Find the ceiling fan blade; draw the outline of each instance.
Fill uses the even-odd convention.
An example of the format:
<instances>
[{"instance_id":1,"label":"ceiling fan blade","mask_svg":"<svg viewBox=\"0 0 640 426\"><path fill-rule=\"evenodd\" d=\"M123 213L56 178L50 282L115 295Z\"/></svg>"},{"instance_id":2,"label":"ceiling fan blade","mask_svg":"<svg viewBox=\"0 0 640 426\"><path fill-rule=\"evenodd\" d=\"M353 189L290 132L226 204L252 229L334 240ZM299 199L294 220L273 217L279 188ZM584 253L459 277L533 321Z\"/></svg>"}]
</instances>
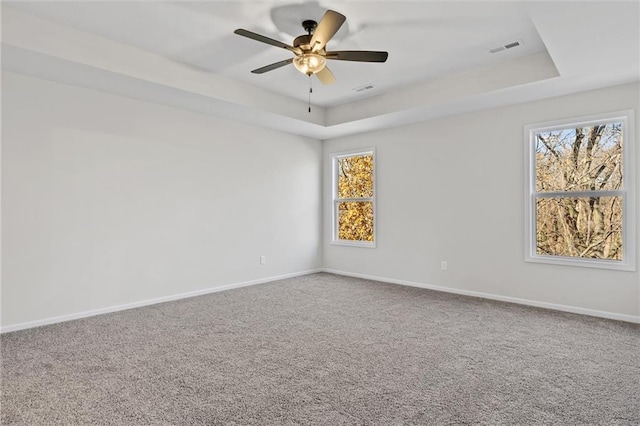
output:
<instances>
[{"instance_id":1,"label":"ceiling fan blade","mask_svg":"<svg viewBox=\"0 0 640 426\"><path fill-rule=\"evenodd\" d=\"M250 71L253 73L257 74L261 74L266 72L271 71L284 66L292 63L293 62L293 58L292 58L285 60L274 63L257 69Z\"/></svg>"},{"instance_id":2,"label":"ceiling fan blade","mask_svg":"<svg viewBox=\"0 0 640 426\"><path fill-rule=\"evenodd\" d=\"M335 77L328 67L325 66L322 70L316 73L316 75L321 82L321 83L325 85L335 83L336 80Z\"/></svg>"},{"instance_id":3,"label":"ceiling fan blade","mask_svg":"<svg viewBox=\"0 0 640 426\"><path fill-rule=\"evenodd\" d=\"M300 49L279 41L270 38L244 29L236 29L234 33L257 41L288 50L297 54L301 53Z\"/></svg>"},{"instance_id":4,"label":"ceiling fan blade","mask_svg":"<svg viewBox=\"0 0 640 426\"><path fill-rule=\"evenodd\" d=\"M345 21L346 17L339 13L328 9L314 31L310 43L312 51L316 52L324 48L327 43L337 32Z\"/></svg>"},{"instance_id":5,"label":"ceiling fan blade","mask_svg":"<svg viewBox=\"0 0 640 426\"><path fill-rule=\"evenodd\" d=\"M385 62L388 57L388 52L380 51L335 51L331 52L326 52L326 59L337 60L351 61L366 62Z\"/></svg>"}]
</instances>

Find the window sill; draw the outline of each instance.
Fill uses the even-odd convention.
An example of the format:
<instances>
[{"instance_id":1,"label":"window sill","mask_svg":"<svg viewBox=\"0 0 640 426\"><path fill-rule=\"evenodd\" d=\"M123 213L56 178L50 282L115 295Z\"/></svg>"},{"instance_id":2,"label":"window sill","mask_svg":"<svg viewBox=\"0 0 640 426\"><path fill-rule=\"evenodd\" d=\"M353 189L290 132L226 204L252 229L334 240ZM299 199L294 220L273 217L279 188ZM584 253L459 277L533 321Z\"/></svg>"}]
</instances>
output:
<instances>
[{"instance_id":1,"label":"window sill","mask_svg":"<svg viewBox=\"0 0 640 426\"><path fill-rule=\"evenodd\" d=\"M585 268L594 268L612 270L628 271L632 272L636 270L635 264L630 264L629 262L591 259L582 259L569 257L555 256L529 256L525 257L525 262L547 264L578 267Z\"/></svg>"},{"instance_id":2,"label":"window sill","mask_svg":"<svg viewBox=\"0 0 640 426\"><path fill-rule=\"evenodd\" d=\"M346 246L356 247L369 248L376 248L376 243L374 242L349 241L347 241L349 240L334 240L330 243L331 245Z\"/></svg>"}]
</instances>

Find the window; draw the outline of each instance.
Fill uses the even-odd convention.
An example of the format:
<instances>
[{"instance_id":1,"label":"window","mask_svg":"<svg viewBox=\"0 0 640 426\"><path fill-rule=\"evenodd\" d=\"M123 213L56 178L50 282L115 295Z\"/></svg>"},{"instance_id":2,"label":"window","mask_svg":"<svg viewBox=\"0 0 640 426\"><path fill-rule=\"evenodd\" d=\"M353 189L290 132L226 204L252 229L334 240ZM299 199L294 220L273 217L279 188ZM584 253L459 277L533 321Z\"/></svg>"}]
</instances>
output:
<instances>
[{"instance_id":1,"label":"window","mask_svg":"<svg viewBox=\"0 0 640 426\"><path fill-rule=\"evenodd\" d=\"M332 242L337 244L351 245L369 247L375 247L375 191L374 154L373 150L362 151L332 155L333 179L333 231Z\"/></svg>"},{"instance_id":2,"label":"window","mask_svg":"<svg viewBox=\"0 0 640 426\"><path fill-rule=\"evenodd\" d=\"M525 257L527 261L635 271L635 209L634 190L633 115L632 110L610 114L525 126L525 168L528 172L525 179Z\"/></svg>"}]
</instances>

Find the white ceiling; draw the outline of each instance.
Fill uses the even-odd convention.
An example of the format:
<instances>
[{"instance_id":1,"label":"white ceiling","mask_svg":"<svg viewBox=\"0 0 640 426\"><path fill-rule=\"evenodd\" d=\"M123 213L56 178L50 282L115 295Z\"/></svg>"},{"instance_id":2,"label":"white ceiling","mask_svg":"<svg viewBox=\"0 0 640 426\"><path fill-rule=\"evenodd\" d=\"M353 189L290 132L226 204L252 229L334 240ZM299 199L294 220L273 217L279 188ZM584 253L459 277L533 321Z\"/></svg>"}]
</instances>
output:
<instances>
[{"instance_id":1,"label":"white ceiling","mask_svg":"<svg viewBox=\"0 0 640 426\"><path fill-rule=\"evenodd\" d=\"M351 1L305 2L297 1L221 2L146 2L3 2L2 17L3 69L37 76L228 117L323 139L422 120L427 118L640 80L640 11L638 2L431 2ZM313 113L306 112L309 79L290 65L259 76L250 70L291 57L292 53L233 34L235 28L244 28L287 43L304 32L300 22L305 19L319 20L326 9L333 9L348 17L344 26L327 47L331 50L388 50L390 59L383 64L330 61L329 65L338 82L324 86L314 79ZM489 49L518 40L522 46L493 54ZM359 92L352 89L371 84L375 89Z\"/></svg>"}]
</instances>

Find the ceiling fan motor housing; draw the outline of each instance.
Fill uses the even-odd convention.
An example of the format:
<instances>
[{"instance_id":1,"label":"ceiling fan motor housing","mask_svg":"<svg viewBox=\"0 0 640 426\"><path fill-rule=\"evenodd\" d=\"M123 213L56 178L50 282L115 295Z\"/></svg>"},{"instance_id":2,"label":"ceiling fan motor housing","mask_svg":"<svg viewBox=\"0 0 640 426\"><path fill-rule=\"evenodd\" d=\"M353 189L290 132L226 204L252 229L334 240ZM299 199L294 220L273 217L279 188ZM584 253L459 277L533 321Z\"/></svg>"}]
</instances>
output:
<instances>
[{"instance_id":1,"label":"ceiling fan motor housing","mask_svg":"<svg viewBox=\"0 0 640 426\"><path fill-rule=\"evenodd\" d=\"M296 37L293 42L293 46L299 48L303 50L310 50L310 43L312 36L313 35L303 35Z\"/></svg>"}]
</instances>

